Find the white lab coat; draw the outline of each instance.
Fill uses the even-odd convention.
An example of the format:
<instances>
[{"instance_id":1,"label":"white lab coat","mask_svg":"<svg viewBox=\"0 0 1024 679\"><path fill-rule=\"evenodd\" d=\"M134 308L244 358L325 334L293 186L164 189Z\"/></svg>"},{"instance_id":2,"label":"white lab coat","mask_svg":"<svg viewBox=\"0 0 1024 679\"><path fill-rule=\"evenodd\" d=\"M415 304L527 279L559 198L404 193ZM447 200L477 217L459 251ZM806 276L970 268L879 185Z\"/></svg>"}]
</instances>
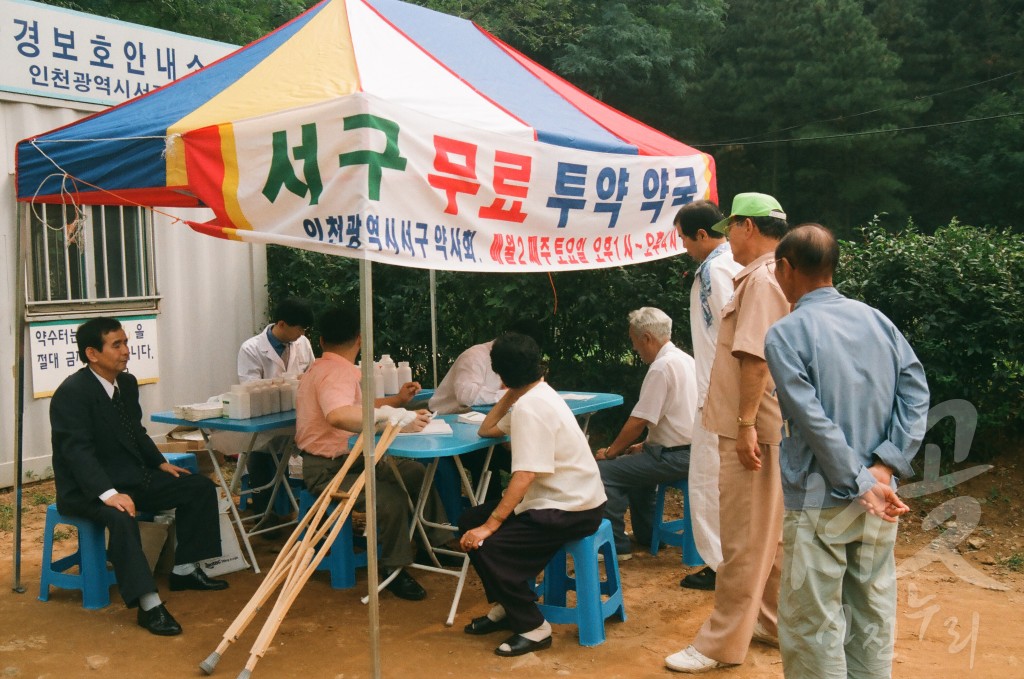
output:
<instances>
[{"instance_id":1,"label":"white lab coat","mask_svg":"<svg viewBox=\"0 0 1024 679\"><path fill-rule=\"evenodd\" d=\"M271 379L287 373L298 375L305 372L314 360L313 350L307 337L302 336L292 343L289 353L289 361L287 367L271 344L266 334L271 325L268 325L263 331L243 343L238 353L237 370L240 383L261 379Z\"/></svg>"}]
</instances>

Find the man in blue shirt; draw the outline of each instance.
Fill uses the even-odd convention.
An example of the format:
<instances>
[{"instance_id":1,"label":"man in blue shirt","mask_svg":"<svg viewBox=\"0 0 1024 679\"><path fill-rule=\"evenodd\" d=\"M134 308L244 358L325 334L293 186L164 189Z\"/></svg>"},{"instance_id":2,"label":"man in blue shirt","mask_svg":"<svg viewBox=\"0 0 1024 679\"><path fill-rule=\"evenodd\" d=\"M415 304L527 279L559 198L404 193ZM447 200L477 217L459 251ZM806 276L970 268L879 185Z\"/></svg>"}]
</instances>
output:
<instances>
[{"instance_id":1,"label":"man in blue shirt","mask_svg":"<svg viewBox=\"0 0 1024 679\"><path fill-rule=\"evenodd\" d=\"M784 558L779 605L779 639L786 679L847 677L884 678L891 677L896 600L894 549L897 517L909 510L895 493L896 479L912 476L911 463L926 430L929 394L922 366L900 331L880 311L841 295L831 284L840 249L832 233L818 224L805 224L790 231L776 247L775 278L795 310L771 326L765 341L765 353L784 418L781 463L785 512L783 530Z\"/></svg>"}]
</instances>

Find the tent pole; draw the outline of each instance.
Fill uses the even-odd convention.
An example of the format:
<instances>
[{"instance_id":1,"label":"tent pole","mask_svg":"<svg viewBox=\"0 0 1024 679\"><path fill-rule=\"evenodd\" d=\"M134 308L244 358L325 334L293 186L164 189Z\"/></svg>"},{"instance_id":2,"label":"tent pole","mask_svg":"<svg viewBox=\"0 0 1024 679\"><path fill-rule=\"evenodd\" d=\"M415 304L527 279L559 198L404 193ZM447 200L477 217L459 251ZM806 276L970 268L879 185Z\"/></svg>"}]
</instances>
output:
<instances>
[{"instance_id":1,"label":"tent pole","mask_svg":"<svg viewBox=\"0 0 1024 679\"><path fill-rule=\"evenodd\" d=\"M436 289L436 271L433 269L429 269L430 310L431 314L431 335L433 388L437 388L438 382L437 359L438 355L437 330L437 312Z\"/></svg>"},{"instance_id":2,"label":"tent pole","mask_svg":"<svg viewBox=\"0 0 1024 679\"><path fill-rule=\"evenodd\" d=\"M377 520L375 507L376 487L375 471L376 467L375 447L369 442L374 430L375 375L374 366L372 274L372 263L366 258L360 260L360 315L363 423L365 468L366 472L365 492L367 548L369 611L369 631L372 674L373 679L381 679L381 667L377 551Z\"/></svg>"},{"instance_id":3,"label":"tent pole","mask_svg":"<svg viewBox=\"0 0 1024 679\"><path fill-rule=\"evenodd\" d=\"M17 257L16 272L15 329L15 417L14 422L15 444L14 474L15 492L15 515L13 557L13 579L12 590L18 593L24 593L25 589L21 582L22 495L23 459L24 376L24 340L26 329L26 315L25 311L28 239L24 230L29 221L25 216L24 204L19 204L17 213L16 246Z\"/></svg>"}]
</instances>

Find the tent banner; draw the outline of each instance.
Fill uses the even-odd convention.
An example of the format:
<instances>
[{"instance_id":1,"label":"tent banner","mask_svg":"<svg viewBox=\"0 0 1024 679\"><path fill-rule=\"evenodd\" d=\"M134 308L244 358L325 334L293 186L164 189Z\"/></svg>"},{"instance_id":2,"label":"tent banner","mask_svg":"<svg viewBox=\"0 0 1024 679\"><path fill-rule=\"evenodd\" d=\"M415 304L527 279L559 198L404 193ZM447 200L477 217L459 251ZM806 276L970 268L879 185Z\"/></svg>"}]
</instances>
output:
<instances>
[{"instance_id":1,"label":"tent banner","mask_svg":"<svg viewBox=\"0 0 1024 679\"><path fill-rule=\"evenodd\" d=\"M361 93L279 113L197 129L183 135L189 188L218 215L213 222L193 227L210 235L256 243L272 243L410 267L474 271L549 271L602 268L655 260L683 252L672 221L680 206L710 196L713 172L707 156L665 157L603 153L541 143L531 138L487 131L422 114L396 103Z\"/></svg>"}]
</instances>

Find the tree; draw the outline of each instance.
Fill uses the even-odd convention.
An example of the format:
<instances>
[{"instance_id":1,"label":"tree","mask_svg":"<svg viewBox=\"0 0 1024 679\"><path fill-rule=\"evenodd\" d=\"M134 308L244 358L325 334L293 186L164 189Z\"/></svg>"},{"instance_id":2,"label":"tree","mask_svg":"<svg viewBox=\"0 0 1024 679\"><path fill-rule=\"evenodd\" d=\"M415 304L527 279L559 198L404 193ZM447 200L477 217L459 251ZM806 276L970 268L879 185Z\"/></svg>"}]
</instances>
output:
<instances>
[{"instance_id":1,"label":"tree","mask_svg":"<svg viewBox=\"0 0 1024 679\"><path fill-rule=\"evenodd\" d=\"M204 38L235 44L246 44L269 32L296 16L314 3L301 0L175 0L171 2L143 2L127 0L42 0L47 4Z\"/></svg>"},{"instance_id":2,"label":"tree","mask_svg":"<svg viewBox=\"0 0 1024 679\"><path fill-rule=\"evenodd\" d=\"M752 0L733 0L725 30L708 58L708 75L692 95L684 111L691 112L705 141L718 143L704 147L698 137L697 146L715 154L719 173L719 190L724 199L740 191L759 190L777 195L793 220L817 220L843 231L880 211L901 212L906 209L902 199L906 186L901 173L900 154L915 141L908 135L843 136L867 130L892 129L905 123L907 113L894 105L904 96L904 88L896 74L900 63L865 16L860 0L780 0L769 4ZM817 138L821 141L795 141Z\"/></svg>"}]
</instances>

